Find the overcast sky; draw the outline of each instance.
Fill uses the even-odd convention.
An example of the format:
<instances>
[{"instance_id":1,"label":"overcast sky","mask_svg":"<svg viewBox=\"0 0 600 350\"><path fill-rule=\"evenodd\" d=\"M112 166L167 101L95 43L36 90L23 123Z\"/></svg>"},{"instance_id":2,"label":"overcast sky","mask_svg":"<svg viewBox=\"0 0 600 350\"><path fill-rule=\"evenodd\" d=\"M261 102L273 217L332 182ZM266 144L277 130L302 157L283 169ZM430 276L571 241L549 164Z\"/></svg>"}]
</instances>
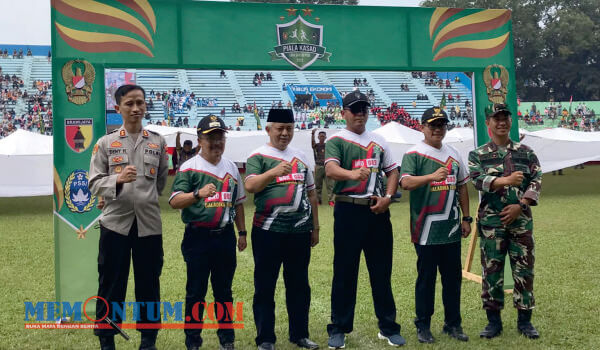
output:
<instances>
[{"instance_id":1,"label":"overcast sky","mask_svg":"<svg viewBox=\"0 0 600 350\"><path fill-rule=\"evenodd\" d=\"M0 12L3 16L0 22L0 45L4 44L39 45L50 45L51 40L50 35L50 0L0 0ZM360 5L373 6L399 6L410 7L417 6L423 0L360 0ZM212 0L215 1L230 1L228 0Z\"/></svg>"}]
</instances>

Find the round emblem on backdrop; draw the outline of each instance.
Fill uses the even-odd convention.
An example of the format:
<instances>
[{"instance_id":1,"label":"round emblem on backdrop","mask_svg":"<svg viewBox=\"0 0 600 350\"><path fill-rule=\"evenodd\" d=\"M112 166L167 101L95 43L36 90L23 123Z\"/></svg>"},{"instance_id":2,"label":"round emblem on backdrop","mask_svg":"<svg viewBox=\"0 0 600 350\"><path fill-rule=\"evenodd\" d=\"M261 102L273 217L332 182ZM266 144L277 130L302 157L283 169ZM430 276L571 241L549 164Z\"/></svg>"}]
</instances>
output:
<instances>
[{"instance_id":1,"label":"round emblem on backdrop","mask_svg":"<svg viewBox=\"0 0 600 350\"><path fill-rule=\"evenodd\" d=\"M77 169L70 174L67 179L64 186L64 191L65 203L71 212L80 213L88 212L94 207L96 200L96 196L93 195L89 189L89 176L86 170Z\"/></svg>"}]
</instances>

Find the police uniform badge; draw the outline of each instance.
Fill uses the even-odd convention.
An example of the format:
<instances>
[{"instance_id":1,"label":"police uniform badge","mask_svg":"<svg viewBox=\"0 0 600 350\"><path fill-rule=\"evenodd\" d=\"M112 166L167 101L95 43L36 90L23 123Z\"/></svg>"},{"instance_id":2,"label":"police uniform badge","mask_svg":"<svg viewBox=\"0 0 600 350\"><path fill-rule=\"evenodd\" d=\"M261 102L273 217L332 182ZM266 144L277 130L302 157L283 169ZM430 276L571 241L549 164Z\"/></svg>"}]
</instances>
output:
<instances>
[{"instance_id":1,"label":"police uniform badge","mask_svg":"<svg viewBox=\"0 0 600 350\"><path fill-rule=\"evenodd\" d=\"M77 169L70 174L67 179L64 186L64 194L65 202L70 211L76 213L82 213L90 211L94 207L96 200L96 196L93 196L88 186L89 184L89 176L87 170Z\"/></svg>"},{"instance_id":2,"label":"police uniform badge","mask_svg":"<svg viewBox=\"0 0 600 350\"><path fill-rule=\"evenodd\" d=\"M93 66L90 62L83 60L70 60L62 67L62 77L65 84L65 89L69 102L79 105L82 105L90 101L93 89L92 85L95 79L95 70ZM75 73L73 70L75 65Z\"/></svg>"}]
</instances>

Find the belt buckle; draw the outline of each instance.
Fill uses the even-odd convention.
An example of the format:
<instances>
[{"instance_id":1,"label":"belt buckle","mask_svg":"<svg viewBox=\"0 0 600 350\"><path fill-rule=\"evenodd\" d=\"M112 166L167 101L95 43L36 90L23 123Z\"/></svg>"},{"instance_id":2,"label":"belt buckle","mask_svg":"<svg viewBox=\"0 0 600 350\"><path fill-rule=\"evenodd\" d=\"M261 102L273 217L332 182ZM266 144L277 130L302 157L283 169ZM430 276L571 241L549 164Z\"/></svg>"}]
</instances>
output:
<instances>
[{"instance_id":1,"label":"belt buckle","mask_svg":"<svg viewBox=\"0 0 600 350\"><path fill-rule=\"evenodd\" d=\"M377 201L375 198L369 198L368 204L369 206L373 206L376 205Z\"/></svg>"}]
</instances>

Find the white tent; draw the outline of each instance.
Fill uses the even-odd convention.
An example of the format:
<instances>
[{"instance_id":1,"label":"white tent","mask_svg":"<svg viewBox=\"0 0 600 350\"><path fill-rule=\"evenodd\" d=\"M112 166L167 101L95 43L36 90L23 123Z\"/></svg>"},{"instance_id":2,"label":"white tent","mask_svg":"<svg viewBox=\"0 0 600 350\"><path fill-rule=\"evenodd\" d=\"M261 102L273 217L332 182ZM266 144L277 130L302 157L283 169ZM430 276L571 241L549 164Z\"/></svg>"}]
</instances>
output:
<instances>
[{"instance_id":1,"label":"white tent","mask_svg":"<svg viewBox=\"0 0 600 350\"><path fill-rule=\"evenodd\" d=\"M557 170L584 163L590 161L600 161L600 132L585 132L577 131L561 128L554 128L531 132L523 138L522 143L532 148L535 152L539 159L543 172L548 172Z\"/></svg>"},{"instance_id":2,"label":"white tent","mask_svg":"<svg viewBox=\"0 0 600 350\"><path fill-rule=\"evenodd\" d=\"M53 140L51 136L46 136L19 129L4 139L0 139L0 197L36 196L45 195L49 195L53 193Z\"/></svg>"},{"instance_id":3,"label":"white tent","mask_svg":"<svg viewBox=\"0 0 600 350\"><path fill-rule=\"evenodd\" d=\"M0 197L51 195L53 191L53 174L52 137L18 130L6 138L0 140ZM563 129L547 129L524 133L523 143L533 148L539 159L544 173L591 161L600 161L600 132L588 133ZM253 150L268 142L268 136L265 131L234 131L228 133L226 151L224 156L238 163L244 163ZM386 139L392 150L395 161L400 165L404 152L424 138L422 133L396 123L390 123L374 131ZM448 132L445 141L457 148L465 160L474 146L472 129L458 128ZM174 148L177 131L182 131L181 142L188 139L197 142L196 130L192 128L178 128L150 125L146 128L159 133L165 137L169 146ZM303 151L307 156L310 167L314 167L310 138L311 130L296 131L291 145ZM327 132L328 137L340 130L334 129L319 129Z\"/></svg>"}]
</instances>

